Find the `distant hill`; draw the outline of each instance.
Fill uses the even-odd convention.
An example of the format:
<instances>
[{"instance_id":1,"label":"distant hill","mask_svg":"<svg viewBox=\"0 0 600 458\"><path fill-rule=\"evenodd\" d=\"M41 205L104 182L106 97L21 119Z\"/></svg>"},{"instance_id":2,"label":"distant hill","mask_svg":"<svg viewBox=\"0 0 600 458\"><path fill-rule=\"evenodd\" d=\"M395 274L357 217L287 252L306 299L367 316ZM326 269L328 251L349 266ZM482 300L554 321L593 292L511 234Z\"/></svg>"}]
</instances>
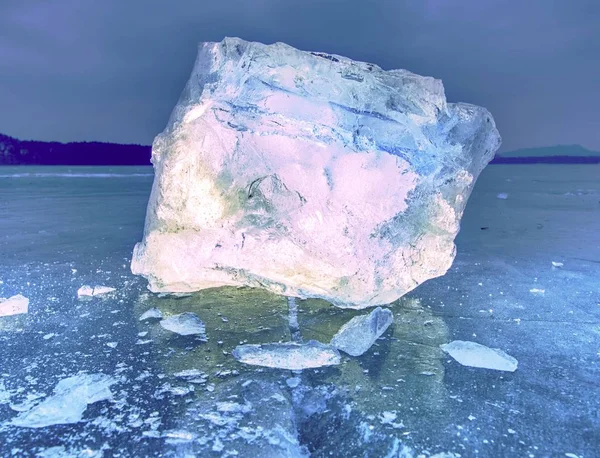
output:
<instances>
[{"instance_id":1,"label":"distant hill","mask_svg":"<svg viewBox=\"0 0 600 458\"><path fill-rule=\"evenodd\" d=\"M0 134L0 165L150 165L151 147L149 146L131 144L127 145L98 142L77 142L67 143L32 141L24 141Z\"/></svg>"},{"instance_id":2,"label":"distant hill","mask_svg":"<svg viewBox=\"0 0 600 458\"><path fill-rule=\"evenodd\" d=\"M492 162L497 164L524 163L568 163L593 164L600 163L600 152L589 150L580 145L557 145L555 146L521 149L502 153L496 156Z\"/></svg>"}]
</instances>

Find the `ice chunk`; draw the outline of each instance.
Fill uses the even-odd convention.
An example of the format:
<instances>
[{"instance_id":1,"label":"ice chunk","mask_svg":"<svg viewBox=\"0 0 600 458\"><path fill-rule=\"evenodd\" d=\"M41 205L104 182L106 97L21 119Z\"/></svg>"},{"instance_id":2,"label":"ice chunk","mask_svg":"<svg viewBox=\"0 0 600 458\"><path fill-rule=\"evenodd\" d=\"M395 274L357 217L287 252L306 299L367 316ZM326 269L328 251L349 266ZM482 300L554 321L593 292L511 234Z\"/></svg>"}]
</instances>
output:
<instances>
[{"instance_id":1,"label":"ice chunk","mask_svg":"<svg viewBox=\"0 0 600 458\"><path fill-rule=\"evenodd\" d=\"M441 345L440 348L462 365L466 366L513 372L517 369L518 362L516 359L499 349L490 348L474 342L457 340L447 344Z\"/></svg>"},{"instance_id":2,"label":"ice chunk","mask_svg":"<svg viewBox=\"0 0 600 458\"><path fill-rule=\"evenodd\" d=\"M139 321L144 321L150 319L162 319L163 315L161 311L157 308L153 307L145 312L140 316Z\"/></svg>"},{"instance_id":3,"label":"ice chunk","mask_svg":"<svg viewBox=\"0 0 600 458\"><path fill-rule=\"evenodd\" d=\"M496 195L498 199L506 200L508 198L508 194L506 193L500 193Z\"/></svg>"},{"instance_id":4,"label":"ice chunk","mask_svg":"<svg viewBox=\"0 0 600 458\"><path fill-rule=\"evenodd\" d=\"M19 415L12 420L13 425L22 427L37 428L60 424L76 423L81 421L84 412L89 404L112 399L112 394L109 387L117 382L116 378L100 373L96 374L82 374L61 380L55 387L54 394L30 410Z\"/></svg>"},{"instance_id":5,"label":"ice chunk","mask_svg":"<svg viewBox=\"0 0 600 458\"><path fill-rule=\"evenodd\" d=\"M237 360L246 364L253 365L276 368L294 370L299 370L340 364L341 359L339 353L336 349L316 341L312 340L305 343L296 343L292 342L284 343L276 343L253 345L241 345L236 347L232 353Z\"/></svg>"},{"instance_id":6,"label":"ice chunk","mask_svg":"<svg viewBox=\"0 0 600 458\"><path fill-rule=\"evenodd\" d=\"M353 356L359 356L365 353L393 322L393 315L390 310L378 307L369 314L354 317L341 328L332 339L330 343L332 346Z\"/></svg>"},{"instance_id":7,"label":"ice chunk","mask_svg":"<svg viewBox=\"0 0 600 458\"><path fill-rule=\"evenodd\" d=\"M18 294L7 299L3 298L0 298L0 317L5 316L9 316L19 314L24 314L28 312L29 299L20 294Z\"/></svg>"},{"instance_id":8,"label":"ice chunk","mask_svg":"<svg viewBox=\"0 0 600 458\"><path fill-rule=\"evenodd\" d=\"M564 266L564 263L555 261L552 261L552 266L558 268L559 268Z\"/></svg>"},{"instance_id":9,"label":"ice chunk","mask_svg":"<svg viewBox=\"0 0 600 458\"><path fill-rule=\"evenodd\" d=\"M491 114L485 109L469 104L447 102L441 81L402 70L384 70L376 65L322 53L304 52L282 43L267 45L226 37L222 42L201 44L193 71L164 132L153 142L154 186L149 200L144 239L133 249L132 272L148 277L150 289L156 292L188 292L224 285L260 287L294 297L319 297L339 306L361 308L390 303L426 280L446 273L454 258L460 219L475 181L501 142Z\"/></svg>"},{"instance_id":10,"label":"ice chunk","mask_svg":"<svg viewBox=\"0 0 600 458\"><path fill-rule=\"evenodd\" d=\"M181 314L171 316L160 321L160 324L163 328L175 333L185 336L192 335L196 335L205 336L205 325L195 313L190 312L186 312Z\"/></svg>"},{"instance_id":11,"label":"ice chunk","mask_svg":"<svg viewBox=\"0 0 600 458\"><path fill-rule=\"evenodd\" d=\"M114 292L116 289L111 287L103 286L96 286L92 287L88 285L84 285L78 289L77 294L78 298L86 298L104 295Z\"/></svg>"},{"instance_id":12,"label":"ice chunk","mask_svg":"<svg viewBox=\"0 0 600 458\"><path fill-rule=\"evenodd\" d=\"M533 288L531 290L530 288L530 293L534 294L535 295L541 295L545 294L545 289Z\"/></svg>"}]
</instances>

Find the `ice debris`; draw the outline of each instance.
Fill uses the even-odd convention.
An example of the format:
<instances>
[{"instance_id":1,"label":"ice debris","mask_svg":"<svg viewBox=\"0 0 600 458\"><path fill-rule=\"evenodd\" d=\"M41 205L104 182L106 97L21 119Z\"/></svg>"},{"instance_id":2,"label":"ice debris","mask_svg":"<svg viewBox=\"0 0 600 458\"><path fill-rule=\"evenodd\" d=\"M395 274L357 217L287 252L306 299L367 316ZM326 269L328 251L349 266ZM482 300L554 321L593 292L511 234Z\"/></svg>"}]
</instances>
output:
<instances>
[{"instance_id":1,"label":"ice debris","mask_svg":"<svg viewBox=\"0 0 600 458\"><path fill-rule=\"evenodd\" d=\"M139 321L143 321L151 319L162 319L163 315L161 311L157 308L153 307L145 312L140 316Z\"/></svg>"},{"instance_id":2,"label":"ice debris","mask_svg":"<svg viewBox=\"0 0 600 458\"><path fill-rule=\"evenodd\" d=\"M341 358L339 352L334 348L330 346L314 340L311 340L305 343L296 343L292 342L282 343L276 343L253 345L240 345L235 348L232 353L237 360L245 364L276 368L292 370L299 370L340 364Z\"/></svg>"},{"instance_id":3,"label":"ice debris","mask_svg":"<svg viewBox=\"0 0 600 458\"><path fill-rule=\"evenodd\" d=\"M116 378L100 373L95 374L82 374L66 378L58 382L52 395L30 410L19 415L11 421L14 426L33 428L38 428L60 424L68 424L80 422L84 412L89 404L112 399L112 394L109 387L117 382Z\"/></svg>"},{"instance_id":4,"label":"ice debris","mask_svg":"<svg viewBox=\"0 0 600 458\"><path fill-rule=\"evenodd\" d=\"M440 348L462 365L471 367L491 369L495 370L513 372L517 369L518 362L516 359L499 349L490 348L474 342L457 340L447 344L440 345Z\"/></svg>"},{"instance_id":5,"label":"ice debris","mask_svg":"<svg viewBox=\"0 0 600 458\"><path fill-rule=\"evenodd\" d=\"M390 310L378 307L369 314L354 317L341 328L331 340L330 345L352 356L359 356L365 353L393 322L393 315Z\"/></svg>"},{"instance_id":6,"label":"ice debris","mask_svg":"<svg viewBox=\"0 0 600 458\"><path fill-rule=\"evenodd\" d=\"M498 199L506 200L508 198L508 194L506 193L499 193L497 196Z\"/></svg>"},{"instance_id":7,"label":"ice debris","mask_svg":"<svg viewBox=\"0 0 600 458\"><path fill-rule=\"evenodd\" d=\"M564 263L555 261L552 261L552 266L556 268L559 268L564 266Z\"/></svg>"},{"instance_id":8,"label":"ice debris","mask_svg":"<svg viewBox=\"0 0 600 458\"><path fill-rule=\"evenodd\" d=\"M529 292L535 295L541 295L545 294L545 289L533 288L529 290Z\"/></svg>"},{"instance_id":9,"label":"ice debris","mask_svg":"<svg viewBox=\"0 0 600 458\"><path fill-rule=\"evenodd\" d=\"M0 298L0 317L5 316L12 316L12 315L28 313L29 299L20 294L18 294L7 299L5 298Z\"/></svg>"},{"instance_id":10,"label":"ice debris","mask_svg":"<svg viewBox=\"0 0 600 458\"><path fill-rule=\"evenodd\" d=\"M207 382L208 376L207 374L197 369L189 369L185 370L172 374L176 377L184 380L189 383L198 384L203 384Z\"/></svg>"},{"instance_id":11,"label":"ice debris","mask_svg":"<svg viewBox=\"0 0 600 458\"><path fill-rule=\"evenodd\" d=\"M171 316L160 321L160 325L165 329L183 336L196 335L205 336L205 325L195 313L190 312L186 312L181 314Z\"/></svg>"},{"instance_id":12,"label":"ice debris","mask_svg":"<svg viewBox=\"0 0 600 458\"><path fill-rule=\"evenodd\" d=\"M78 298L86 298L99 296L108 294L117 290L111 287L103 286L96 286L92 287L88 285L84 285L78 289L77 294Z\"/></svg>"}]
</instances>

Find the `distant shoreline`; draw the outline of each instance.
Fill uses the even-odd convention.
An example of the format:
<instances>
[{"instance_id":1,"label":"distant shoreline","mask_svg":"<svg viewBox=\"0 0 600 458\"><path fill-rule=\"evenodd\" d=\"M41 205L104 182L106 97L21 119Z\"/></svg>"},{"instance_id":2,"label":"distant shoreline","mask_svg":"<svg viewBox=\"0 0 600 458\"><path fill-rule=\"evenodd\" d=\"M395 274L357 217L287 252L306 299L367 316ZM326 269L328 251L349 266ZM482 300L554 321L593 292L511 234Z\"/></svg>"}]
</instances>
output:
<instances>
[{"instance_id":1,"label":"distant shoreline","mask_svg":"<svg viewBox=\"0 0 600 458\"><path fill-rule=\"evenodd\" d=\"M126 144L119 144L103 142L72 142L68 143L21 140L0 133L0 166L151 166L151 153L152 147L148 145ZM578 145L560 145L546 148L533 148L505 153L495 156L490 165L500 164L504 165L517 164L600 164L600 154L586 149ZM561 152L568 152L569 154L556 154Z\"/></svg>"},{"instance_id":2,"label":"distant shoreline","mask_svg":"<svg viewBox=\"0 0 600 458\"><path fill-rule=\"evenodd\" d=\"M521 157L500 157L496 156L488 165L532 165L536 164L557 165L587 165L600 164L600 156L585 156L579 157L559 156ZM128 160L123 160L119 162L95 161L97 162L83 162L79 161L70 163L64 162L41 162L37 163L33 162L3 162L0 158L0 167L15 167L40 166L87 167L101 166L106 167L141 167L145 166L152 167L151 161L135 163Z\"/></svg>"},{"instance_id":3,"label":"distant shoreline","mask_svg":"<svg viewBox=\"0 0 600 458\"><path fill-rule=\"evenodd\" d=\"M529 164L587 164L600 164L600 156L548 156L526 157L508 157L496 156L490 163L490 165Z\"/></svg>"}]
</instances>

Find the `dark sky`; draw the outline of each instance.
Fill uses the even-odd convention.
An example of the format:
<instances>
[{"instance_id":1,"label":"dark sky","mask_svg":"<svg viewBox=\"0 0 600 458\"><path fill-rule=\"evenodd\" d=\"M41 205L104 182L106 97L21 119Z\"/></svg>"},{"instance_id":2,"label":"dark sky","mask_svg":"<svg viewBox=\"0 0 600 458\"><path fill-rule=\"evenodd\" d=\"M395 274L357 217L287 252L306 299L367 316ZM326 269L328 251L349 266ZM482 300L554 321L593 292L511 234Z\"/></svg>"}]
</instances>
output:
<instances>
[{"instance_id":1,"label":"dark sky","mask_svg":"<svg viewBox=\"0 0 600 458\"><path fill-rule=\"evenodd\" d=\"M149 144L165 124L193 65L198 41L220 41L225 35L269 43L281 40L300 49L329 52L375 63L387 69L402 68L443 79L449 101L465 101L485 106L493 113L504 140L502 150L533 146L577 143L600 151L600 0L334 0L122 0L0 0L0 132L26 139L53 140L97 140Z\"/></svg>"}]
</instances>

